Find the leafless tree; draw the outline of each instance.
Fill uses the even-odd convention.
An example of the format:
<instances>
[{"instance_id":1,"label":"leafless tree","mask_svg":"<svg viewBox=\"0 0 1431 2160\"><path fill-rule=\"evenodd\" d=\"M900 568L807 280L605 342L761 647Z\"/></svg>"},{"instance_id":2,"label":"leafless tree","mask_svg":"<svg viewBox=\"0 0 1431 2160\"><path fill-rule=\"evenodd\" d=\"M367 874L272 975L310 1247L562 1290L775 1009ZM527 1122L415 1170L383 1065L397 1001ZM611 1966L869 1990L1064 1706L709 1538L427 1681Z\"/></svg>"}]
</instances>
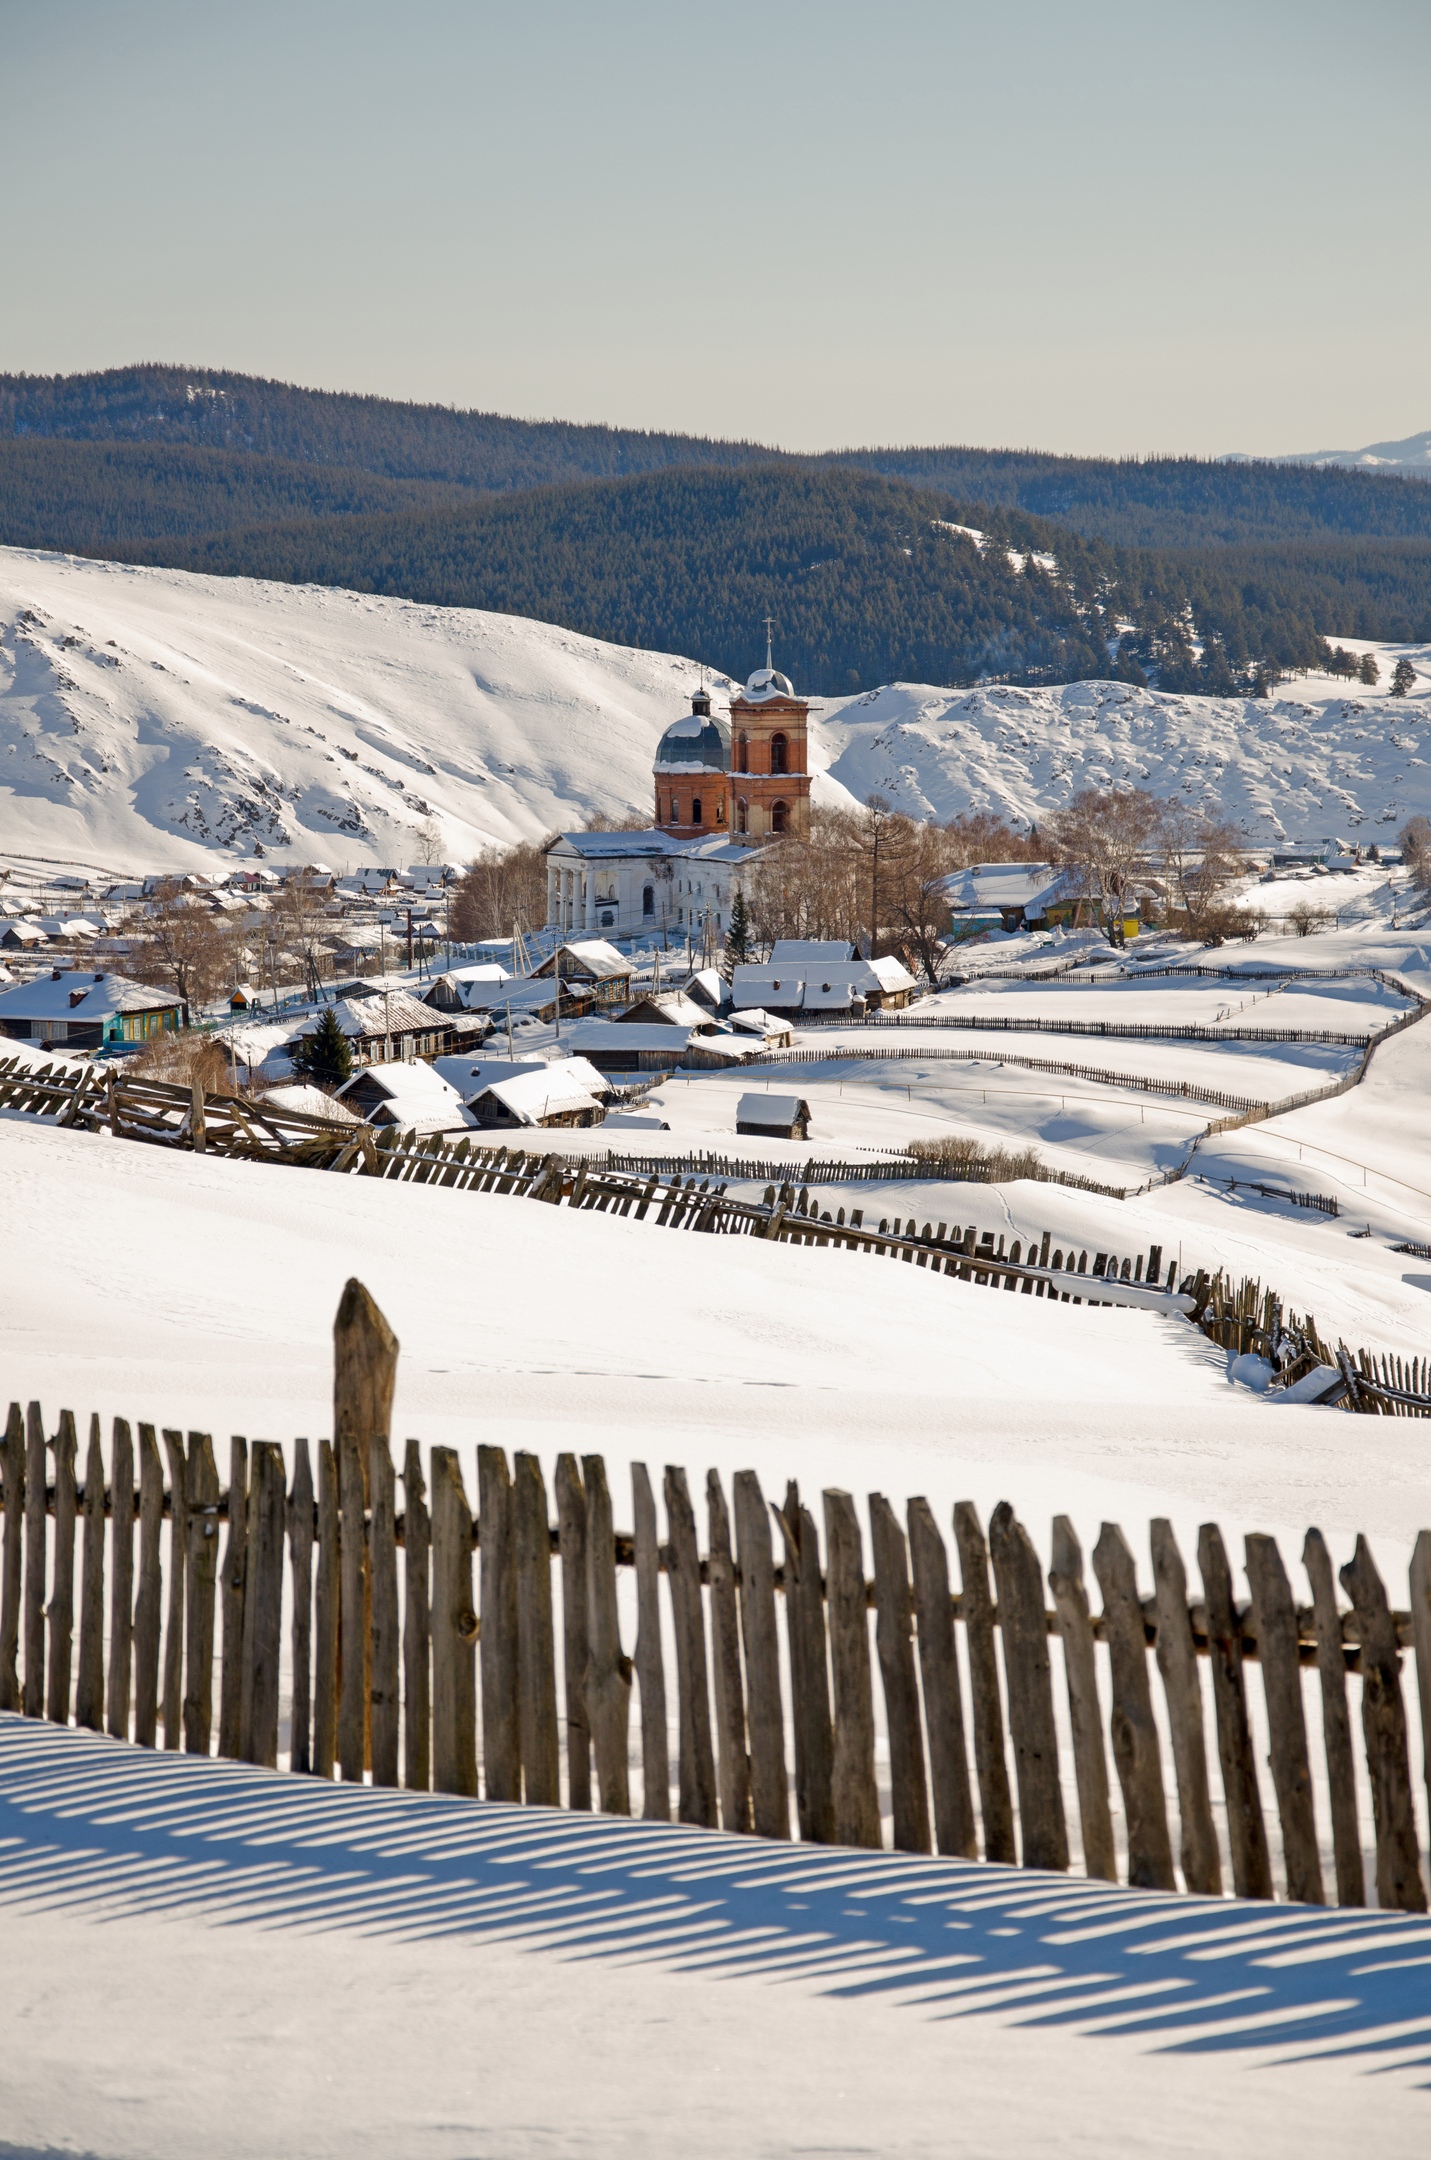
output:
<instances>
[{"instance_id":1,"label":"leafless tree","mask_svg":"<svg viewBox=\"0 0 1431 2160\"><path fill-rule=\"evenodd\" d=\"M155 887L148 910L140 923L144 942L126 956L124 971L143 980L158 976L175 986L184 1005L187 1020L191 1007L204 1003L227 988L242 942L242 934L228 919L211 911L199 897L185 890L180 880L167 880Z\"/></svg>"},{"instance_id":2,"label":"leafless tree","mask_svg":"<svg viewBox=\"0 0 1431 2160\"><path fill-rule=\"evenodd\" d=\"M1082 892L1112 944L1118 940L1117 922L1160 824L1160 805L1145 791L1085 789L1064 808L1046 819L1043 830L1054 860L1075 872L1081 880Z\"/></svg>"},{"instance_id":3,"label":"leafless tree","mask_svg":"<svg viewBox=\"0 0 1431 2160\"><path fill-rule=\"evenodd\" d=\"M1201 932L1213 917L1224 913L1223 897L1230 885L1246 872L1246 861L1241 833L1230 823L1209 819L1175 798L1161 806L1155 842L1169 901L1193 931Z\"/></svg>"},{"instance_id":4,"label":"leafless tree","mask_svg":"<svg viewBox=\"0 0 1431 2160\"><path fill-rule=\"evenodd\" d=\"M1398 836L1405 863L1417 888L1423 892L1431 891L1431 820L1419 814L1409 821Z\"/></svg>"},{"instance_id":5,"label":"leafless tree","mask_svg":"<svg viewBox=\"0 0 1431 2160\"><path fill-rule=\"evenodd\" d=\"M416 829L415 838L419 864L430 866L442 861L443 837L441 827L434 816L428 815Z\"/></svg>"},{"instance_id":6,"label":"leafless tree","mask_svg":"<svg viewBox=\"0 0 1431 2160\"><path fill-rule=\"evenodd\" d=\"M322 960L325 956L321 942L329 927L327 912L328 886L320 876L300 870L287 879L275 899L273 910L282 943L292 955L302 973L309 997L316 1001L321 995Z\"/></svg>"},{"instance_id":7,"label":"leafless tree","mask_svg":"<svg viewBox=\"0 0 1431 2160\"><path fill-rule=\"evenodd\" d=\"M547 874L546 849L547 844L520 843L508 849L488 848L473 861L454 891L451 910L451 931L453 938L463 943L510 936L517 922L531 930L545 922L547 909Z\"/></svg>"}]
</instances>

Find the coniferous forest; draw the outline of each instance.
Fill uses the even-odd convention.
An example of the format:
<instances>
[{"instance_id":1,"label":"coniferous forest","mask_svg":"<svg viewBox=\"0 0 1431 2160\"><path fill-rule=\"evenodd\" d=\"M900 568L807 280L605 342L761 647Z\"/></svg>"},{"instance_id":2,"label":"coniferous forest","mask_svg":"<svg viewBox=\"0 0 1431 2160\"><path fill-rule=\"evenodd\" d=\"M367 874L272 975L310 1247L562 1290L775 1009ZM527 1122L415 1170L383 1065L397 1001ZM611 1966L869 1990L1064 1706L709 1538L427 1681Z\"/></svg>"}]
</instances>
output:
<instances>
[{"instance_id":1,"label":"coniferous forest","mask_svg":"<svg viewBox=\"0 0 1431 2160\"><path fill-rule=\"evenodd\" d=\"M898 678L960 684L987 676L1034 682L1113 674L1175 690L1265 689L1283 672L1316 664L1336 637L1431 639L1431 487L1420 481L1337 469L1180 459L1104 461L962 448L848 451L801 459L750 444L504 418L295 388L215 371L149 367L71 378L0 377L0 542L216 573L322 583L538 617L623 644L683 650L738 674L747 671L764 615L776 617L781 658L811 693L842 694Z\"/></svg>"}]
</instances>

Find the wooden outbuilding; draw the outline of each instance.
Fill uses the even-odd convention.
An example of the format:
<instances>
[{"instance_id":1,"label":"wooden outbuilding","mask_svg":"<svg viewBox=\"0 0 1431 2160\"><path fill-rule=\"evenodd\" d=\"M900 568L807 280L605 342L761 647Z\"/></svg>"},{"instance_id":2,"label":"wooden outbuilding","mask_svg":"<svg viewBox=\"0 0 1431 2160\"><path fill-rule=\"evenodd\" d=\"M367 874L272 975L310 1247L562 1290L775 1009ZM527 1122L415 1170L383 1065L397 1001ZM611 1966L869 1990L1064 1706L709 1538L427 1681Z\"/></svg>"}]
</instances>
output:
<instances>
[{"instance_id":1,"label":"wooden outbuilding","mask_svg":"<svg viewBox=\"0 0 1431 2160\"><path fill-rule=\"evenodd\" d=\"M805 1140L809 1138L810 1112L808 1102L796 1096L763 1092L745 1093L738 1101L736 1128L737 1134Z\"/></svg>"}]
</instances>

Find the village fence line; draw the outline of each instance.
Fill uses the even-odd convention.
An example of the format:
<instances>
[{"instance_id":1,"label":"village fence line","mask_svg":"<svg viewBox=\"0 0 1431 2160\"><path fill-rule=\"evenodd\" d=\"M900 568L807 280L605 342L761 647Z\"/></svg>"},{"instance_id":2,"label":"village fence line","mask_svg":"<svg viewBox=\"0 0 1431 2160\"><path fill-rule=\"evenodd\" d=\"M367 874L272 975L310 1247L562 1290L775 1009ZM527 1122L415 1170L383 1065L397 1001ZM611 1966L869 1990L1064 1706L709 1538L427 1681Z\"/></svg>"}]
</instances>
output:
<instances>
[{"instance_id":1,"label":"village fence line","mask_svg":"<svg viewBox=\"0 0 1431 2160\"><path fill-rule=\"evenodd\" d=\"M1006 1502L983 1524L968 1501L952 1510L954 1557L927 1501L868 1496L871 1573L854 1497L833 1487L821 1495L822 1527L792 1481L777 1507L750 1470L705 1480L705 1552L685 1470L663 1473L664 1538L651 1475L632 1466L632 1531L617 1532L604 1458L563 1453L555 1465L555 1522L539 1457L478 1445L474 1507L458 1450L407 1441L400 1472L388 1443L398 1344L364 1288L350 1281L335 1321L334 1439L292 1445L232 1438L224 1487L210 1434L114 1420L107 1467L95 1416L80 1477L77 1422L68 1410L48 1437L39 1403L11 1407L3 1448L0 1708L166 1748L278 1767L286 1575L291 1676L290 1767L296 1774L629 1815L635 1757L646 1819L671 1818L669 1684L674 1681L678 1820L780 1840L802 1841L881 1848L874 1672L879 1673L894 1848L1066 1871L1072 1862L1064 1789L1075 1791L1085 1872L1119 1879L1108 1758L1121 1796L1129 1885L1218 1896L1228 1887L1211 1794L1220 1773L1231 1889L1246 1899L1274 1896L1273 1816L1288 1900L1358 1906L1368 1900L1358 1815L1358 1752L1373 1804L1375 1900L1383 1909L1426 1911L1401 1663L1413 1651L1428 1793L1431 1777L1431 1531L1416 1538L1406 1610L1393 1609L1365 1537L1336 1580L1322 1533L1309 1529L1301 1552L1314 1600L1300 1608L1274 1538L1253 1534L1244 1544L1250 1602L1234 1598L1231 1559L1215 1522L1199 1530L1197 1597L1169 1522L1151 1524L1152 1595L1140 1593L1135 1556L1118 1525L1104 1522L1091 1556L1102 1611L1091 1610L1081 1544L1069 1517L1056 1517L1048 1582L1032 1538ZM1303 1685L1319 1694L1334 1867L1323 1875ZM1245 1669L1258 1666L1265 1700L1272 1794L1256 1759ZM635 1570L635 1642L623 1647L616 1589L618 1567ZM1177 1851L1153 1700L1155 1666L1171 1741ZM1051 1640L1057 1644L1070 1738L1061 1755ZM1359 1683L1361 1751L1354 1746L1349 1678ZM662 1576L675 1673L663 1650ZM1210 1728L1198 1659L1211 1663Z\"/></svg>"}]
</instances>

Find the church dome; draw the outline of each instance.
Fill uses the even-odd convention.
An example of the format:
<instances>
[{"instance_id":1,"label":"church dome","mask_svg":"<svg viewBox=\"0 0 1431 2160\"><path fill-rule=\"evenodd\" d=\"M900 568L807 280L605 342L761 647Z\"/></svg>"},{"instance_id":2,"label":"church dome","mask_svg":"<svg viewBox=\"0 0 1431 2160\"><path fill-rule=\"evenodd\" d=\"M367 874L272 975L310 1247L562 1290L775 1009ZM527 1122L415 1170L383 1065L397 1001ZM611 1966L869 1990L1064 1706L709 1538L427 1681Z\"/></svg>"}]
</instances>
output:
<instances>
[{"instance_id":1,"label":"church dome","mask_svg":"<svg viewBox=\"0 0 1431 2160\"><path fill-rule=\"evenodd\" d=\"M790 679L771 665L754 671L746 682L744 694L747 699L753 700L776 696L794 697L795 693Z\"/></svg>"},{"instance_id":2,"label":"church dome","mask_svg":"<svg viewBox=\"0 0 1431 2160\"><path fill-rule=\"evenodd\" d=\"M653 769L659 774L688 773L728 773L731 769L731 730L728 722L707 712L695 711L678 719L664 732L656 752Z\"/></svg>"}]
</instances>

